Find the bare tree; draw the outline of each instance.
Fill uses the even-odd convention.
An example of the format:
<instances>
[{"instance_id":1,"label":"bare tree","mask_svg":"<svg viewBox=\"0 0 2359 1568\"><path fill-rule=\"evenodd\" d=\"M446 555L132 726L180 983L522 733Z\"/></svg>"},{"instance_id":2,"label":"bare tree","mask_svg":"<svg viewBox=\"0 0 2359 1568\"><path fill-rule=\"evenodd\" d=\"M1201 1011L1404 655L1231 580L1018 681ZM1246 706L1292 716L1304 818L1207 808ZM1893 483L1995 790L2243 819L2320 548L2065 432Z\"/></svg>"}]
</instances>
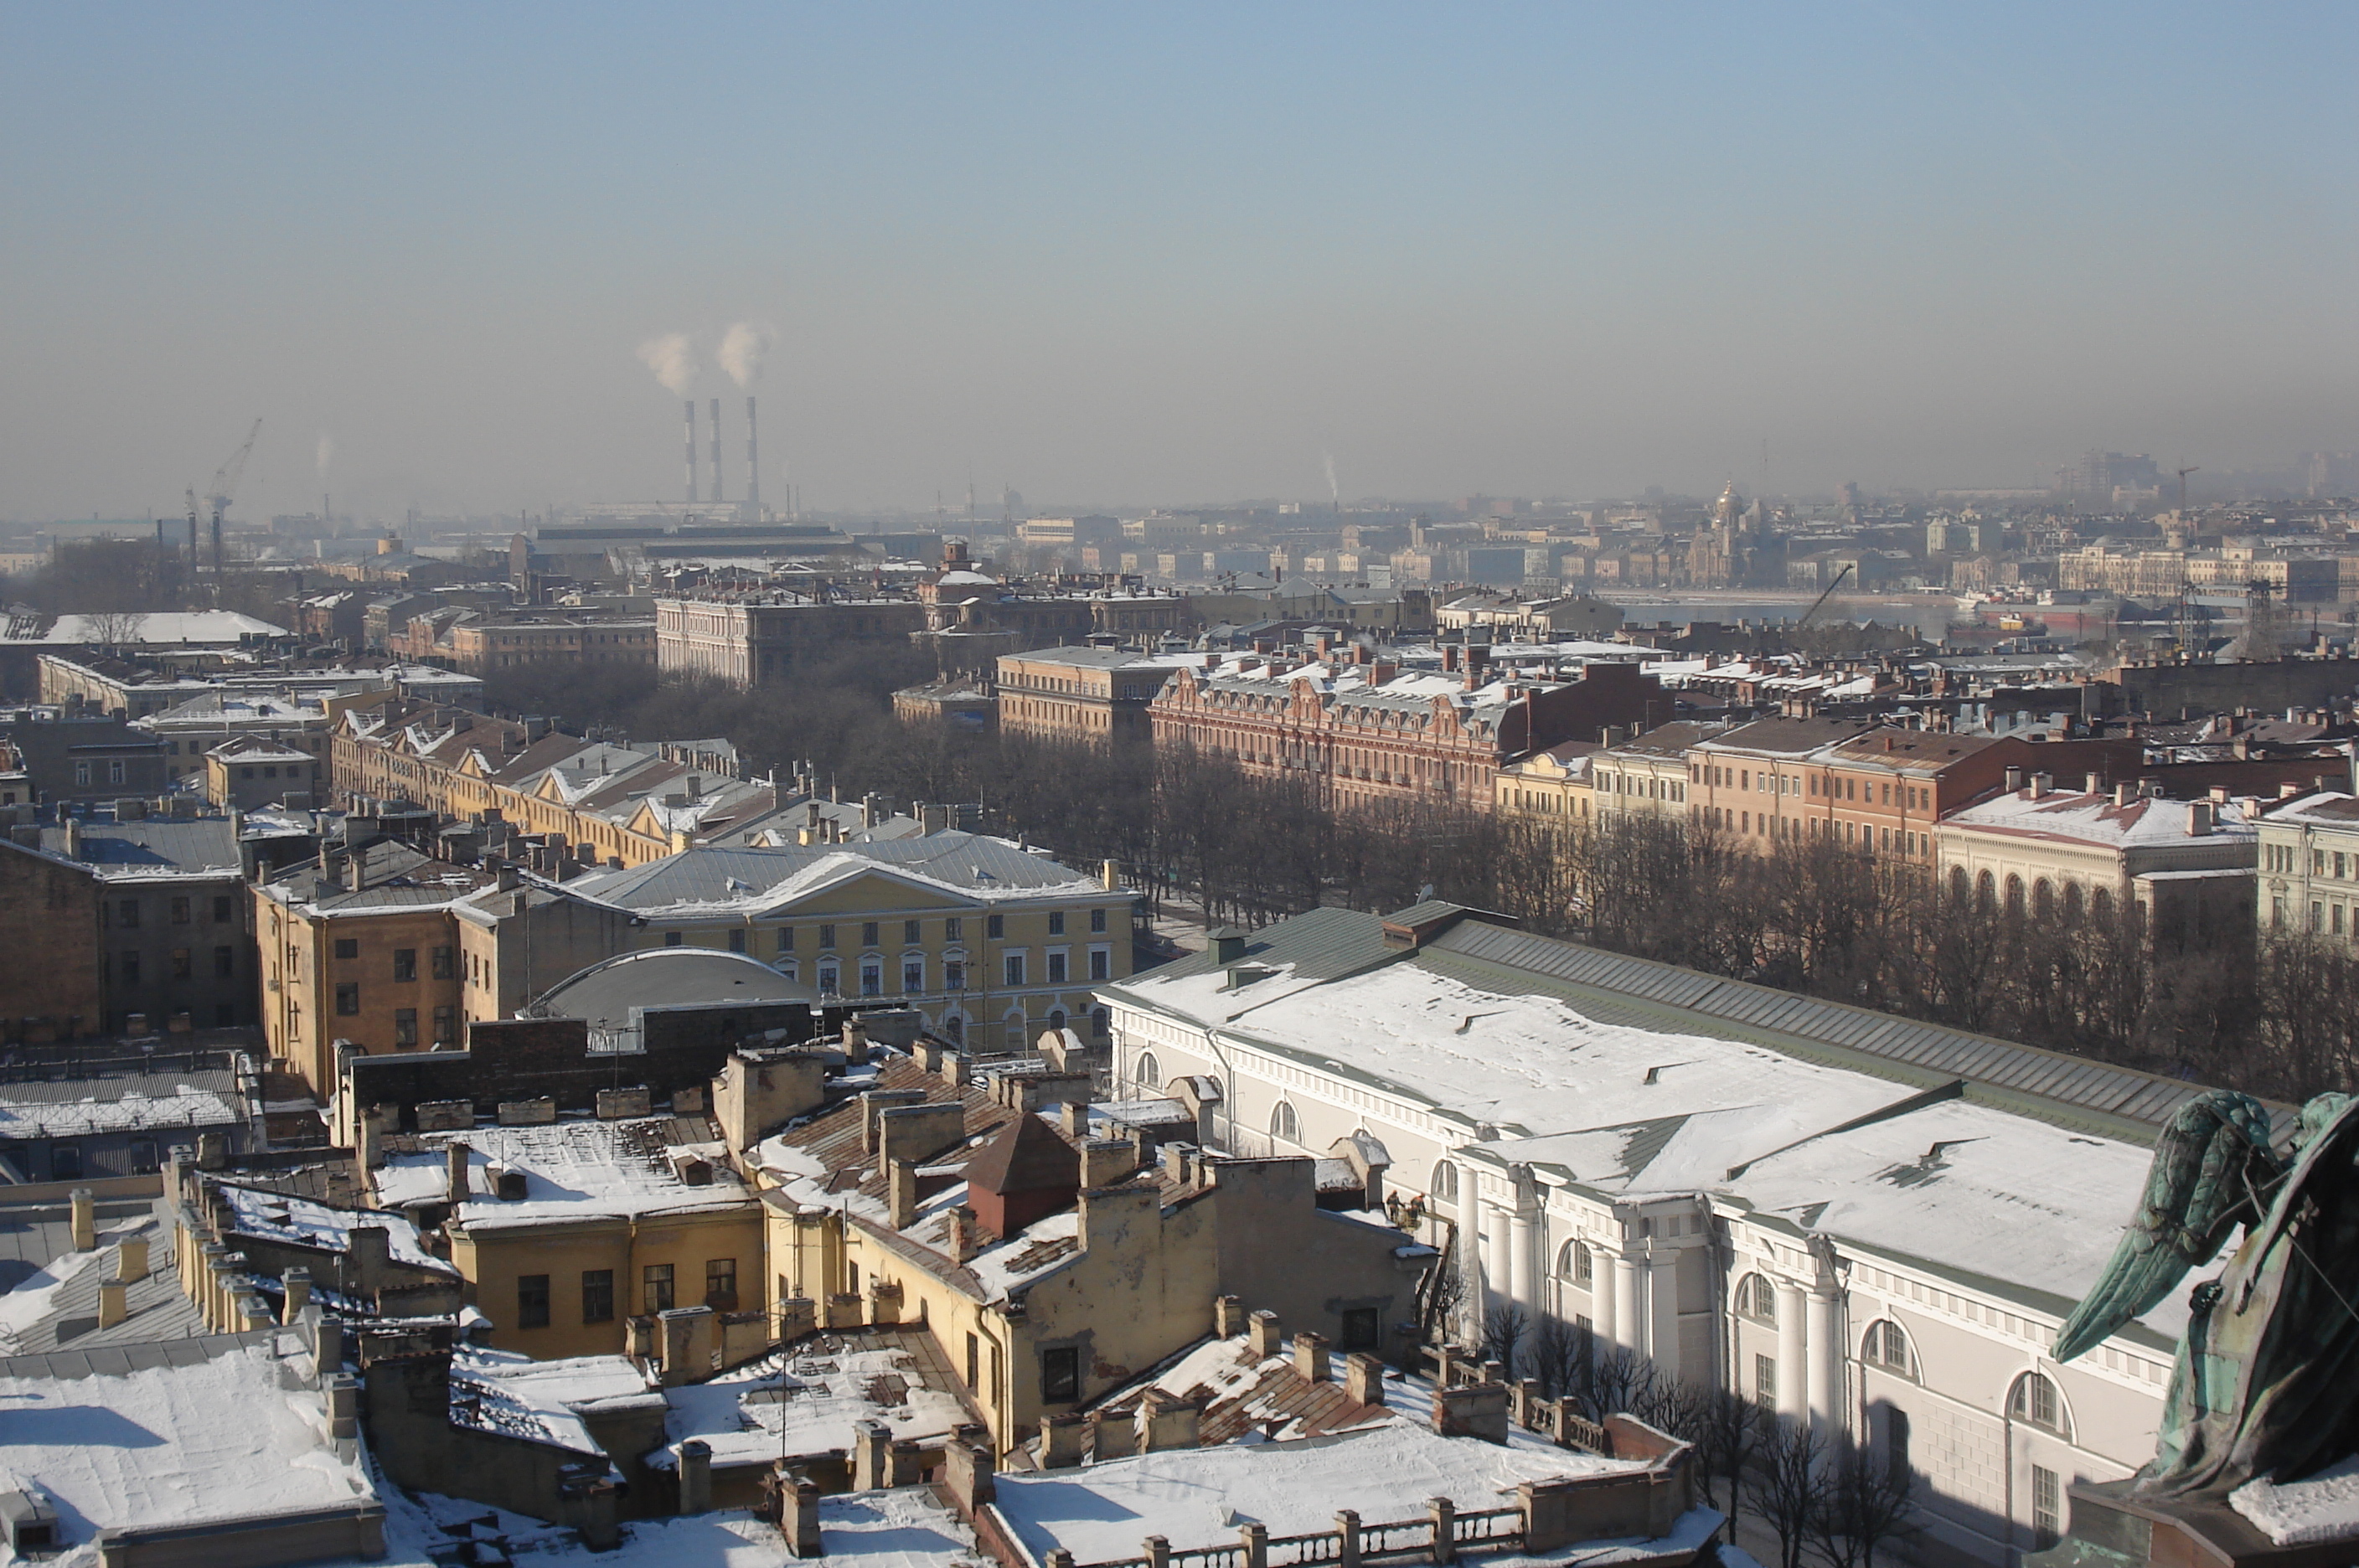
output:
<instances>
[{"instance_id":1,"label":"bare tree","mask_svg":"<svg viewBox=\"0 0 2359 1568\"><path fill-rule=\"evenodd\" d=\"M1723 1477L1727 1484L1727 1508L1732 1531L1739 1514L1745 1467L1768 1433L1775 1415L1737 1389L1715 1386L1706 1397L1702 1418L1693 1440L1697 1448L1697 1458L1709 1491L1713 1475Z\"/></svg>"},{"instance_id":2,"label":"bare tree","mask_svg":"<svg viewBox=\"0 0 2359 1568\"><path fill-rule=\"evenodd\" d=\"M1484 1352L1486 1359L1498 1362L1509 1378L1517 1377L1519 1369L1518 1352L1531 1330L1531 1315L1521 1304L1511 1301L1503 1301L1488 1309L1484 1317Z\"/></svg>"},{"instance_id":3,"label":"bare tree","mask_svg":"<svg viewBox=\"0 0 2359 1568\"><path fill-rule=\"evenodd\" d=\"M1832 1568L1873 1568L1876 1546L1905 1533L1913 1508L1913 1475L1904 1466L1892 1466L1860 1445L1845 1442L1838 1457L1825 1466L1809 1530L1810 1541Z\"/></svg>"},{"instance_id":4,"label":"bare tree","mask_svg":"<svg viewBox=\"0 0 2359 1568\"><path fill-rule=\"evenodd\" d=\"M1576 1398L1593 1421L1601 1421L1618 1413L1636 1414L1651 1401L1657 1375L1652 1361L1625 1346L1603 1345L1591 1359L1582 1386L1576 1390Z\"/></svg>"},{"instance_id":5,"label":"bare tree","mask_svg":"<svg viewBox=\"0 0 2359 1568\"><path fill-rule=\"evenodd\" d=\"M1581 1383L1594 1352L1594 1333L1587 1324L1543 1314L1533 1334L1528 1357L1529 1373L1539 1381L1545 1396L1553 1399L1570 1396Z\"/></svg>"},{"instance_id":6,"label":"bare tree","mask_svg":"<svg viewBox=\"0 0 2359 1568\"><path fill-rule=\"evenodd\" d=\"M1803 1421L1774 1420L1759 1446L1757 1461L1744 1486L1756 1513L1777 1537L1780 1555L1777 1568L1801 1568L1803 1555L1822 1505L1824 1441Z\"/></svg>"},{"instance_id":7,"label":"bare tree","mask_svg":"<svg viewBox=\"0 0 2359 1568\"><path fill-rule=\"evenodd\" d=\"M82 618L90 641L111 654L136 642L147 617L146 612L127 609L103 609L86 613Z\"/></svg>"}]
</instances>

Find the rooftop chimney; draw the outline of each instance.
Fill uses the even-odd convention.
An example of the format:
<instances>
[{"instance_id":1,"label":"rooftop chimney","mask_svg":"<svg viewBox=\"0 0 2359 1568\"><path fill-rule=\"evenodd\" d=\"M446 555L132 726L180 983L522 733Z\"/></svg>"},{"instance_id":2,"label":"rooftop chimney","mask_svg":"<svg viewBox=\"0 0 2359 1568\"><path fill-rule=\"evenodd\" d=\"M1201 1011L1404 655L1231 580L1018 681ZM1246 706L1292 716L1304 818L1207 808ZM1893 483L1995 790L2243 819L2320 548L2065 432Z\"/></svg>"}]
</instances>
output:
<instances>
[{"instance_id":1,"label":"rooftop chimney","mask_svg":"<svg viewBox=\"0 0 2359 1568\"><path fill-rule=\"evenodd\" d=\"M2202 836L2210 834L2213 831L2216 807L2212 801L2208 800L2189 803L2188 830L2189 836Z\"/></svg>"},{"instance_id":2,"label":"rooftop chimney","mask_svg":"<svg viewBox=\"0 0 2359 1568\"><path fill-rule=\"evenodd\" d=\"M2019 791L2024 788L2025 770L2018 767L2006 768L2004 776L2004 787L2006 791L2011 793Z\"/></svg>"},{"instance_id":3,"label":"rooftop chimney","mask_svg":"<svg viewBox=\"0 0 2359 1568\"><path fill-rule=\"evenodd\" d=\"M721 417L721 402L717 397L711 399L709 407L710 421L709 442L711 474L711 500L716 504L723 501L724 489L720 424Z\"/></svg>"},{"instance_id":4,"label":"rooftop chimney","mask_svg":"<svg viewBox=\"0 0 2359 1568\"><path fill-rule=\"evenodd\" d=\"M686 502L694 506L698 501L697 457L695 430L696 414L694 400L685 399L685 443Z\"/></svg>"},{"instance_id":5,"label":"rooftop chimney","mask_svg":"<svg viewBox=\"0 0 2359 1568\"><path fill-rule=\"evenodd\" d=\"M748 473L745 498L745 506L750 516L758 517L759 502L759 467L757 448L756 397L748 395L745 399L745 415L747 425L745 450Z\"/></svg>"}]
</instances>

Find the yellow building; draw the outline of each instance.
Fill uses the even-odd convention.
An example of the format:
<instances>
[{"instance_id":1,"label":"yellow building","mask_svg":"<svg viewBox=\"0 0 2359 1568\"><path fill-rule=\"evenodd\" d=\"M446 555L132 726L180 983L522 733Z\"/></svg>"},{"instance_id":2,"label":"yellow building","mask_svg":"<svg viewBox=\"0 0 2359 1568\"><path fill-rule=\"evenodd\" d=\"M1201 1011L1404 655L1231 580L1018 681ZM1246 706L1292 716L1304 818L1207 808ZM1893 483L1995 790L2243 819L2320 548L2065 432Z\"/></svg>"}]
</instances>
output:
<instances>
[{"instance_id":1,"label":"yellow building","mask_svg":"<svg viewBox=\"0 0 2359 1568\"><path fill-rule=\"evenodd\" d=\"M1595 754L1602 748L1593 743L1571 742L1532 755L1499 768L1495 786L1495 806L1500 812L1527 815L1567 825L1582 824L1591 821L1593 791L1591 771Z\"/></svg>"},{"instance_id":2,"label":"yellow building","mask_svg":"<svg viewBox=\"0 0 2359 1568\"><path fill-rule=\"evenodd\" d=\"M1202 656L1156 656L1121 648L1061 648L1001 656L997 661L998 724L1002 733L1096 744L1145 743L1152 739L1148 706L1173 672L1184 664L1203 665Z\"/></svg>"}]
</instances>

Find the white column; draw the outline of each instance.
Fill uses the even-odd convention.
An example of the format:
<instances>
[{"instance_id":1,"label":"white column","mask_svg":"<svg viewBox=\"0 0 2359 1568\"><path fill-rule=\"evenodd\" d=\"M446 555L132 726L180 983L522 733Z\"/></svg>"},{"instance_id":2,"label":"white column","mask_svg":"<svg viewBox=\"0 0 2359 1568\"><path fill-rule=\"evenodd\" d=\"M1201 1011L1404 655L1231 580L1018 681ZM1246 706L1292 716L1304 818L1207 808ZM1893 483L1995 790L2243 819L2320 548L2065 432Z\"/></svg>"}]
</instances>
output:
<instances>
[{"instance_id":1,"label":"white column","mask_svg":"<svg viewBox=\"0 0 2359 1568\"><path fill-rule=\"evenodd\" d=\"M1779 1414L1798 1421L1806 1417L1810 1409L1806 1366L1805 1290L1799 1284L1781 1280L1776 1283L1777 1349L1777 1407Z\"/></svg>"},{"instance_id":2,"label":"white column","mask_svg":"<svg viewBox=\"0 0 2359 1568\"><path fill-rule=\"evenodd\" d=\"M1614 1268L1618 1258L1594 1238L1589 1239L1593 1273L1588 1286L1593 1334L1600 1346L1616 1342L1616 1294Z\"/></svg>"},{"instance_id":3,"label":"white column","mask_svg":"<svg viewBox=\"0 0 2359 1568\"><path fill-rule=\"evenodd\" d=\"M1483 1210L1484 1243L1484 1308L1486 1312L1510 1298L1513 1284L1511 1216L1508 1211L1485 1203Z\"/></svg>"},{"instance_id":4,"label":"white column","mask_svg":"<svg viewBox=\"0 0 2359 1568\"><path fill-rule=\"evenodd\" d=\"M1650 1311L1649 1350L1658 1377L1675 1381L1681 1375L1679 1319L1680 1306L1677 1274L1678 1250L1658 1239L1653 1244L1648 1272L1648 1289Z\"/></svg>"},{"instance_id":5,"label":"white column","mask_svg":"<svg viewBox=\"0 0 2359 1568\"><path fill-rule=\"evenodd\" d=\"M1832 1291L1814 1289L1808 1295L1807 1377L1809 1414L1814 1431L1832 1443L1844 1428L1843 1407L1843 1364L1839 1297Z\"/></svg>"},{"instance_id":6,"label":"white column","mask_svg":"<svg viewBox=\"0 0 2359 1568\"><path fill-rule=\"evenodd\" d=\"M1535 1266L1536 1217L1516 1212L1510 1218L1508 1240L1509 1249L1509 1290L1513 1300L1526 1310L1528 1318L1535 1325L1543 1308L1538 1284L1540 1272Z\"/></svg>"},{"instance_id":7,"label":"white column","mask_svg":"<svg viewBox=\"0 0 2359 1568\"><path fill-rule=\"evenodd\" d=\"M1637 1261L1617 1250L1611 1255L1612 1273L1613 1322L1612 1337L1616 1345L1635 1352L1642 1352L1645 1347L1644 1327L1640 1314Z\"/></svg>"}]
</instances>

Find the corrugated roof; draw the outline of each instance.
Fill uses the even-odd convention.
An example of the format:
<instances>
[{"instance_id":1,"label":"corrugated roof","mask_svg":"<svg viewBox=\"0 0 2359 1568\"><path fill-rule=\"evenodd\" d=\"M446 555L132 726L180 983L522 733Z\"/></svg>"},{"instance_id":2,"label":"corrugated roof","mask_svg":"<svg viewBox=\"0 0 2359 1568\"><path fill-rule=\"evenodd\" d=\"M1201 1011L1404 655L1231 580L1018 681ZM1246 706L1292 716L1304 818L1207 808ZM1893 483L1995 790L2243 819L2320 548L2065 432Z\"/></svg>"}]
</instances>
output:
<instances>
[{"instance_id":1,"label":"corrugated roof","mask_svg":"<svg viewBox=\"0 0 2359 1568\"><path fill-rule=\"evenodd\" d=\"M1386 943L1379 920L1359 911L1322 907L1291 918L1254 934L1247 943L1245 960L1266 966L1288 966L1303 978L1317 980L1338 978L1379 963L1407 955L1407 950ZM1159 966L1150 973L1164 979L1217 972L1226 966L1208 951Z\"/></svg>"},{"instance_id":2,"label":"corrugated roof","mask_svg":"<svg viewBox=\"0 0 2359 1568\"><path fill-rule=\"evenodd\" d=\"M1533 976L1559 983L1544 988L1603 1021L1753 1040L1795 1055L1927 1086L1962 1079L2028 1113L2069 1121L2076 1112L2118 1135L2146 1136L2205 1086L1962 1030L1772 989L1466 919L1425 946L1419 960L1466 972L1487 986L1530 989Z\"/></svg>"}]
</instances>

